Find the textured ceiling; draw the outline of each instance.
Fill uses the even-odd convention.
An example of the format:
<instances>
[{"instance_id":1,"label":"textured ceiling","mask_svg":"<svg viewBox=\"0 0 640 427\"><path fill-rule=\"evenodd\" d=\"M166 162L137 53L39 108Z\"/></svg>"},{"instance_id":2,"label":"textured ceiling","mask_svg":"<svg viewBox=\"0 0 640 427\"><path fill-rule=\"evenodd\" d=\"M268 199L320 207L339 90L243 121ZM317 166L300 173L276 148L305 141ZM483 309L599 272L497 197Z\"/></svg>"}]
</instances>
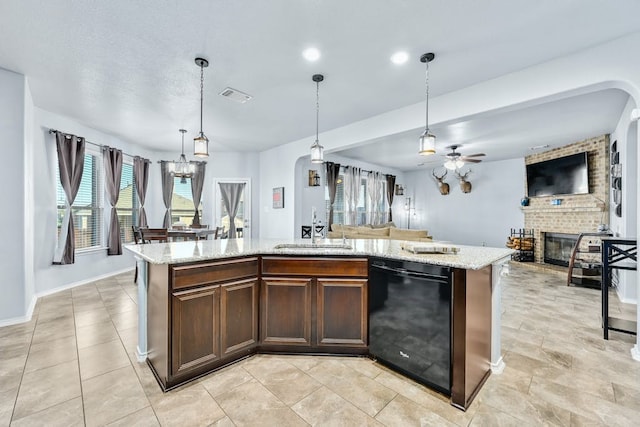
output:
<instances>
[{"instance_id":1,"label":"textured ceiling","mask_svg":"<svg viewBox=\"0 0 640 427\"><path fill-rule=\"evenodd\" d=\"M518 70L640 30L640 1L566 0L497 0L493 1L383 0L249 0L237 1L219 0L157 1L3 0L0 4L0 67L28 76L35 106L74 118L84 124L156 150L179 150L179 128L186 128L192 138L199 128L199 70L193 59L202 55L212 63L205 71L204 132L212 140L211 151L258 151L315 134L315 86L310 77L321 72L327 77L320 87L320 132L424 100L424 71L417 58L426 51L437 52L437 66L431 67L432 97ZM216 95L228 85L255 96L244 105ZM410 61L402 67L391 64L388 57L399 48L410 53ZM312 45L320 49L323 57L315 63L305 62L300 51ZM610 109L620 107L616 98Z\"/></svg>"}]
</instances>

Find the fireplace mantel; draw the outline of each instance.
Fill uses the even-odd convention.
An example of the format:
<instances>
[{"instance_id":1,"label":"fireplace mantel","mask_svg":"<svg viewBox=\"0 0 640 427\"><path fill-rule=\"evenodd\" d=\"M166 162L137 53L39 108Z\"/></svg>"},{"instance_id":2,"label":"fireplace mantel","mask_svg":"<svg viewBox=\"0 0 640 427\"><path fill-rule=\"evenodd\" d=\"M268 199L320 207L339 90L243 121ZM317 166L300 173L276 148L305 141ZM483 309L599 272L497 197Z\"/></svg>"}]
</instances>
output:
<instances>
[{"instance_id":1,"label":"fireplace mantel","mask_svg":"<svg viewBox=\"0 0 640 427\"><path fill-rule=\"evenodd\" d=\"M606 209L600 207L594 206L564 206L560 205L558 206L533 206L521 207L521 210L526 213L528 212L533 213L544 212L542 213L553 212L602 212Z\"/></svg>"}]
</instances>

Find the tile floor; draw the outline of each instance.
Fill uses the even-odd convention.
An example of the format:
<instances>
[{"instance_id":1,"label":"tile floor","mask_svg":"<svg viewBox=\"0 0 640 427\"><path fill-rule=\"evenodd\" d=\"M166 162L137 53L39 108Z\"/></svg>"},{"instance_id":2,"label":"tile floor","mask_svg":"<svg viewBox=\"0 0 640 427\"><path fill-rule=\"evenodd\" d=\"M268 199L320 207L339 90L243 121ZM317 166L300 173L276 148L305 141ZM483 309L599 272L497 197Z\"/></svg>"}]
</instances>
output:
<instances>
[{"instance_id":1,"label":"tile floor","mask_svg":"<svg viewBox=\"0 0 640 427\"><path fill-rule=\"evenodd\" d=\"M481 426L576 425L631 426L640 424L640 363L632 360L629 352L636 338L613 332L609 341L602 340L599 291L564 286L564 275L514 266L504 283L502 326L503 351L506 367L503 374L491 376L467 413L450 407L447 399L364 358L258 355L163 395L148 367L137 362L134 354L137 334L136 293L131 274L117 276L39 299L32 322L0 328L0 426L151 425L216 425L221 426L292 425ZM613 304L611 312L635 318L635 306Z\"/></svg>"}]
</instances>

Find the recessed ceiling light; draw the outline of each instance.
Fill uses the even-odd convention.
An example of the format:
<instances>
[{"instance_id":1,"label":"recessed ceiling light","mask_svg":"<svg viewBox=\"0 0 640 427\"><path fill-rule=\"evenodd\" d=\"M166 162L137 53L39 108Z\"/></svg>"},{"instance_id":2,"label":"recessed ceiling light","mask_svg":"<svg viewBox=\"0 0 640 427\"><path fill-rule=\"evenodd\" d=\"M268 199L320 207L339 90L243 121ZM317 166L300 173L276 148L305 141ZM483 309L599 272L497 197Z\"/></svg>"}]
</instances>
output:
<instances>
[{"instance_id":1,"label":"recessed ceiling light","mask_svg":"<svg viewBox=\"0 0 640 427\"><path fill-rule=\"evenodd\" d=\"M409 57L408 53L404 51L398 51L393 54L390 58L390 59L394 64L399 65L406 63Z\"/></svg>"},{"instance_id":2,"label":"recessed ceiling light","mask_svg":"<svg viewBox=\"0 0 640 427\"><path fill-rule=\"evenodd\" d=\"M317 60L319 59L321 55L319 50L318 49L314 47L310 47L310 48L305 49L302 54L305 59L312 62Z\"/></svg>"}]
</instances>

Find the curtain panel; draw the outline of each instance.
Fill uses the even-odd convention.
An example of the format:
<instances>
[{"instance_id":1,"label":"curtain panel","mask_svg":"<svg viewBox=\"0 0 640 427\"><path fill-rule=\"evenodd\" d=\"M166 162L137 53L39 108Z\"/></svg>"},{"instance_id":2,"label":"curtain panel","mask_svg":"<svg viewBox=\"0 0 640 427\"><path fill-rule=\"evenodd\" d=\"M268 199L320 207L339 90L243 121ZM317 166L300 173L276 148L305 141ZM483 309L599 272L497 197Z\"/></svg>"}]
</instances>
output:
<instances>
[{"instance_id":1,"label":"curtain panel","mask_svg":"<svg viewBox=\"0 0 640 427\"><path fill-rule=\"evenodd\" d=\"M54 256L53 264L73 264L75 261L75 234L71 207L75 199L79 189L82 177L84 166L85 138L56 131L56 142L60 180L60 182L65 194L65 212L62 223L57 247Z\"/></svg>"},{"instance_id":2,"label":"curtain panel","mask_svg":"<svg viewBox=\"0 0 640 427\"><path fill-rule=\"evenodd\" d=\"M369 172L367 178L367 193L369 201L368 224L374 225L382 223L382 214L380 210L380 204L382 201L382 175L378 172Z\"/></svg>"},{"instance_id":3,"label":"curtain panel","mask_svg":"<svg viewBox=\"0 0 640 427\"><path fill-rule=\"evenodd\" d=\"M229 216L229 239L236 238L236 233L235 220L241 198L245 185L245 183L219 183L222 199Z\"/></svg>"},{"instance_id":4,"label":"curtain panel","mask_svg":"<svg viewBox=\"0 0 640 427\"><path fill-rule=\"evenodd\" d=\"M148 184L150 160L135 155L133 169L135 186L139 204L139 212L137 220L138 224L138 227L147 227L147 221L146 212L144 206Z\"/></svg>"},{"instance_id":5,"label":"curtain panel","mask_svg":"<svg viewBox=\"0 0 640 427\"><path fill-rule=\"evenodd\" d=\"M191 185L192 195L194 206L195 211L192 223L193 225L200 226L201 225L200 220L198 207L200 205L204 181L205 176L206 162L192 162L192 165L194 165L195 169L194 173L191 179Z\"/></svg>"},{"instance_id":6,"label":"curtain panel","mask_svg":"<svg viewBox=\"0 0 640 427\"><path fill-rule=\"evenodd\" d=\"M344 184L345 206L346 210L344 223L351 225L358 225L358 215L357 208L359 201L361 182L361 169L356 167L346 166L344 174L345 179Z\"/></svg>"},{"instance_id":7,"label":"curtain panel","mask_svg":"<svg viewBox=\"0 0 640 427\"><path fill-rule=\"evenodd\" d=\"M122 152L123 151L103 145L102 152L104 169L105 183L105 188L108 200L111 206L111 212L109 225L107 235L107 255L122 255L122 245L120 235L120 226L116 206L118 201L120 190L123 157Z\"/></svg>"},{"instance_id":8,"label":"curtain panel","mask_svg":"<svg viewBox=\"0 0 640 427\"><path fill-rule=\"evenodd\" d=\"M171 205L174 183L174 175L169 171L168 166L169 161L160 161L161 175L161 179L163 202L166 209L163 222L163 228L170 228L171 224Z\"/></svg>"},{"instance_id":9,"label":"curtain panel","mask_svg":"<svg viewBox=\"0 0 640 427\"><path fill-rule=\"evenodd\" d=\"M388 205L389 205L388 220L390 223L392 220L392 205L394 197L395 184L396 178L394 175L386 175L386 194Z\"/></svg>"},{"instance_id":10,"label":"curtain panel","mask_svg":"<svg viewBox=\"0 0 640 427\"><path fill-rule=\"evenodd\" d=\"M328 222L327 226L327 230L330 231L333 223L334 206L336 195L339 174L340 168L340 164L331 162L326 162L325 164L326 170L327 184L329 195L329 203L330 205Z\"/></svg>"}]
</instances>

